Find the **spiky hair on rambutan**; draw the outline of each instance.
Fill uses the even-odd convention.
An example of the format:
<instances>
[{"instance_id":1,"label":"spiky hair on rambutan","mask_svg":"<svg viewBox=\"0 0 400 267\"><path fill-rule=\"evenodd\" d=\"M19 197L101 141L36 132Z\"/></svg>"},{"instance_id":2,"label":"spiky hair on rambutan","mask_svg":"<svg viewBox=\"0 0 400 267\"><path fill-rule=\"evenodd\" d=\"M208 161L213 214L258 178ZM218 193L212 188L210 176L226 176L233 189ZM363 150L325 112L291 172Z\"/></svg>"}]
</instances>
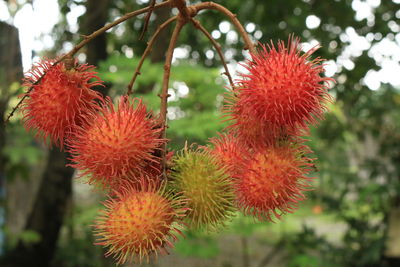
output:
<instances>
[{"instance_id":1,"label":"spiky hair on rambutan","mask_svg":"<svg viewBox=\"0 0 400 267\"><path fill-rule=\"evenodd\" d=\"M181 192L184 198L187 199L187 206L189 209L187 213L187 222L190 228L210 230L216 230L232 217L235 209L233 205L234 199L233 182L220 162L210 153L204 150L197 149L191 150L185 148L181 153L177 153L173 159L173 167L170 175L171 179L171 188L177 192Z\"/></svg>"},{"instance_id":2,"label":"spiky hair on rambutan","mask_svg":"<svg viewBox=\"0 0 400 267\"><path fill-rule=\"evenodd\" d=\"M217 137L214 137L209 140L211 146L206 149L213 155L214 155L219 162L226 168L226 170L230 175L233 178L241 175L245 170L246 163L250 156L248 147L242 142L232 133L219 133Z\"/></svg>"},{"instance_id":3,"label":"spiky hair on rambutan","mask_svg":"<svg viewBox=\"0 0 400 267\"><path fill-rule=\"evenodd\" d=\"M235 123L235 127L240 129L240 133L245 135L248 130L250 136L258 136L251 133L258 128L250 127L260 125L268 130L258 127L261 133L269 133L269 136L260 136L274 139L287 134L292 134L299 129L307 129L308 124L316 124L318 120L323 118L327 103L332 100L328 92L329 81L333 81L333 79L321 76L324 70L323 59L319 58L311 59L311 55L317 50L318 46L311 49L307 53L302 53L298 38L291 36L286 47L284 41L279 41L277 47L273 44L261 46L257 53L252 54L252 59L243 64L248 73L241 73L234 92L234 100L229 102L226 108Z\"/></svg>"},{"instance_id":4,"label":"spiky hair on rambutan","mask_svg":"<svg viewBox=\"0 0 400 267\"><path fill-rule=\"evenodd\" d=\"M133 261L141 263L144 260L149 261L150 255L167 254L167 247L174 247L172 242L176 241L178 235L183 235L181 231L184 226L182 219L186 214L185 201L178 194L167 191L164 182L160 187L154 178L143 176L140 178L141 190L137 190L136 187L127 184L123 190L115 191L113 196L104 202L105 209L101 210L99 215L95 221L94 229L94 233L96 237L96 245L100 245L106 247L107 251L105 255L114 257L118 264L122 264Z\"/></svg>"},{"instance_id":5,"label":"spiky hair on rambutan","mask_svg":"<svg viewBox=\"0 0 400 267\"><path fill-rule=\"evenodd\" d=\"M156 167L159 162L159 159L156 153L166 141L160 137L161 128L158 120L152 116L140 99L129 100L127 97L120 97L116 108L108 97L98 113L92 113L86 117L86 123L78 129L71 139L68 144L68 148L71 155L71 166L81 171L80 177L87 176L89 183L99 184L106 188L117 188L125 180L134 180L141 173L152 174L151 169Z\"/></svg>"},{"instance_id":6,"label":"spiky hair on rambutan","mask_svg":"<svg viewBox=\"0 0 400 267\"><path fill-rule=\"evenodd\" d=\"M152 182L156 185L161 186L164 180L162 162L161 158L156 157L154 161L147 161L144 166L140 168L140 173L139 171L132 176L127 176L120 179L111 186L109 186L108 194L113 195L114 193L124 189L127 185L133 187L137 190L141 191L142 185L140 177L144 176L147 177L152 177L153 181ZM174 153L171 151L166 154L166 167L165 171L167 176L170 172L170 169L171 161ZM100 187L98 189L105 190L104 185L97 183L92 183L92 185Z\"/></svg>"},{"instance_id":7,"label":"spiky hair on rambutan","mask_svg":"<svg viewBox=\"0 0 400 267\"><path fill-rule=\"evenodd\" d=\"M298 202L304 200L305 196L303 192L311 189L310 183L313 178L307 176L312 169L312 163L313 159L306 157L310 151L305 145L295 144L280 145L282 146L275 145L261 148L253 153L252 160L247 162L247 170L240 178L235 180L235 189L238 207L247 215L252 215L260 220L266 220L273 221L274 218L280 218L282 214L293 212L297 207Z\"/></svg>"},{"instance_id":8,"label":"spiky hair on rambutan","mask_svg":"<svg viewBox=\"0 0 400 267\"><path fill-rule=\"evenodd\" d=\"M269 145L273 145L282 140L295 139L301 140L301 136L305 136L308 135L308 129L299 129L289 128L285 126L281 126L279 127L268 121L260 121L255 117L243 111L243 107L238 106L242 104L238 102L233 106L225 106L226 117L229 117L228 121L235 117L234 123L227 126L227 131L229 135L234 136L237 144L241 144L242 147L246 146L249 150L262 146ZM234 110L229 108L234 107Z\"/></svg>"},{"instance_id":9,"label":"spiky hair on rambutan","mask_svg":"<svg viewBox=\"0 0 400 267\"><path fill-rule=\"evenodd\" d=\"M65 143L65 138L69 136L74 130L77 125L81 125L84 117L90 112L94 111L98 108L97 101L102 101L102 96L97 92L91 89L95 86L102 85L102 81L96 76L96 72L93 71L94 67L86 64L78 64L76 60L73 67L68 69L63 61L56 64L56 60L44 60L34 65L30 71L25 75L23 86L33 89L22 96L27 96L21 107L23 118L23 122L26 129L34 131L37 138L42 139L46 142L49 136L50 143L58 146L62 149Z\"/></svg>"}]
</instances>

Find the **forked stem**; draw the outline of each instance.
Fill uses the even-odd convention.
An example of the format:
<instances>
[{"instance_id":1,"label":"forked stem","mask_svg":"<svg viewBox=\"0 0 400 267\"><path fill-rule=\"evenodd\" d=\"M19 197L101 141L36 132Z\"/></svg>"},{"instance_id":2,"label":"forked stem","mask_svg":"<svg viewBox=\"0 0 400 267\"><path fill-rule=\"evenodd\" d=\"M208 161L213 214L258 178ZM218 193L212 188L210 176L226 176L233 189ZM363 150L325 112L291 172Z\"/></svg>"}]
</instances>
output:
<instances>
[{"instance_id":1,"label":"forked stem","mask_svg":"<svg viewBox=\"0 0 400 267\"><path fill-rule=\"evenodd\" d=\"M148 43L146 48L137 66L134 74L130 82L127 87L127 95L129 96L133 93L132 89L134 84L137 78L141 73L140 70L145 60L145 59L150 52L158 36L161 32L162 30L166 28L169 24L177 19L177 15L169 19L159 26L153 35Z\"/></svg>"},{"instance_id":2,"label":"forked stem","mask_svg":"<svg viewBox=\"0 0 400 267\"><path fill-rule=\"evenodd\" d=\"M121 23L129 19L144 13L155 10L164 6L170 5L170 0L169 0L153 6L151 6L134 11L126 14L113 22L110 23L101 28L89 35L84 37L84 40L82 41L77 45L67 54L64 56L72 56L93 39L103 33Z\"/></svg>"},{"instance_id":3,"label":"forked stem","mask_svg":"<svg viewBox=\"0 0 400 267\"><path fill-rule=\"evenodd\" d=\"M191 6L195 10L196 14L200 11L206 9L213 9L218 11L222 13L228 17L234 25L241 36L246 46L245 49L248 49L252 54L256 54L256 50L254 44L249 37L243 26L237 18L236 15L223 6L213 2L204 2Z\"/></svg>"},{"instance_id":4,"label":"forked stem","mask_svg":"<svg viewBox=\"0 0 400 267\"><path fill-rule=\"evenodd\" d=\"M171 0L172 5L178 8L179 12L181 17L187 21L191 18L190 12L186 4L186 0Z\"/></svg>"}]
</instances>

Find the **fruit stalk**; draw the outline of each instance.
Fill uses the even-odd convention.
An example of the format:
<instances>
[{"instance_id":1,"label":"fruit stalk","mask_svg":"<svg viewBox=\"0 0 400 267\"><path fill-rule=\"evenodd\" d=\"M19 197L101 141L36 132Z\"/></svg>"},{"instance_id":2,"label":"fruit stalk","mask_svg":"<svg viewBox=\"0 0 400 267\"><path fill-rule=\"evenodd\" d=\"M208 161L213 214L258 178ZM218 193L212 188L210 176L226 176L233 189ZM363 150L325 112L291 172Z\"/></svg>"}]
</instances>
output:
<instances>
[{"instance_id":1,"label":"fruit stalk","mask_svg":"<svg viewBox=\"0 0 400 267\"><path fill-rule=\"evenodd\" d=\"M221 45L217 42L215 40L207 30L203 27L199 21L192 18L191 21L197 29L198 29L207 37L214 47L218 54L220 58L222 64L225 70L225 73L224 73L227 77L229 82L232 89L234 88L234 83L228 68L226 62L225 58L221 49Z\"/></svg>"},{"instance_id":2,"label":"fruit stalk","mask_svg":"<svg viewBox=\"0 0 400 267\"><path fill-rule=\"evenodd\" d=\"M184 20L180 14L179 16L176 25L174 29L166 55L166 58L164 67L164 71L161 94L159 95L161 99L160 110L160 118L162 125L161 124L162 129L161 136L162 139L166 139L167 117L167 100L169 96L168 93L168 89L172 60L175 47L181 30L186 23L185 18ZM166 172L166 152L167 148L165 143L163 146L161 157L162 159L162 171L164 179L167 179Z\"/></svg>"}]
</instances>

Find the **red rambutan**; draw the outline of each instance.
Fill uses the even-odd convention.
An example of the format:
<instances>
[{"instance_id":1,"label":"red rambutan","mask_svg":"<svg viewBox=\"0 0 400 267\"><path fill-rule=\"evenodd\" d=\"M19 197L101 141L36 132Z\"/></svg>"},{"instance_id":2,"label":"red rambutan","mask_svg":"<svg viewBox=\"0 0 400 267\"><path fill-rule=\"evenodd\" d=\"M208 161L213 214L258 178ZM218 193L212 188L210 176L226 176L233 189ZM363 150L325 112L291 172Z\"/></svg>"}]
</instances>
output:
<instances>
[{"instance_id":1,"label":"red rambutan","mask_svg":"<svg viewBox=\"0 0 400 267\"><path fill-rule=\"evenodd\" d=\"M275 146L267 147L254 153L252 160L248 162L247 170L240 178L236 180L236 191L238 206L248 215L252 215L262 220L272 220L272 214L279 219L281 214L291 212L297 207L297 203L305 198L302 191L310 189L309 182L312 178L306 176L310 170L312 159L307 158L304 154L309 152L304 145L287 145L282 147Z\"/></svg>"},{"instance_id":2,"label":"red rambutan","mask_svg":"<svg viewBox=\"0 0 400 267\"><path fill-rule=\"evenodd\" d=\"M306 129L308 124L314 124L322 117L327 105L331 98L327 91L328 81L332 79L319 76L324 70L321 58L310 60L310 55L319 47L316 47L305 53L301 53L298 39L289 38L289 44L286 48L283 41L278 42L278 49L272 44L261 48L257 54L252 54L252 60L247 61L244 67L248 70L249 74L242 74L237 86L236 95L227 110L230 114L231 118L236 121L234 128L239 128L239 135L248 136L254 136L265 139L273 139L288 134L294 134L300 129Z\"/></svg>"},{"instance_id":3,"label":"red rambutan","mask_svg":"<svg viewBox=\"0 0 400 267\"><path fill-rule=\"evenodd\" d=\"M215 156L218 161L224 166L231 177L236 177L244 171L245 167L246 161L249 157L249 152L246 146L236 137L231 133L226 134L221 134L217 137L211 138L210 141L212 145L212 148L208 148L211 154Z\"/></svg>"},{"instance_id":4,"label":"red rambutan","mask_svg":"<svg viewBox=\"0 0 400 267\"><path fill-rule=\"evenodd\" d=\"M91 89L94 86L103 84L93 71L94 66L84 65L80 65L75 62L75 67L68 70L63 61L54 66L54 60L45 60L34 66L30 72L25 76L24 82L24 86L33 88L30 92L26 94L28 97L23 104L22 107L24 125L27 130L32 130L36 131L36 137L46 140L49 136L51 142L63 148L66 137L73 131L76 126L81 124L84 116L89 112L97 109L97 100L101 100L102 96L97 92Z\"/></svg>"},{"instance_id":5,"label":"red rambutan","mask_svg":"<svg viewBox=\"0 0 400 267\"><path fill-rule=\"evenodd\" d=\"M105 208L95 222L95 228L94 232L97 237L97 245L101 245L107 248L106 256L113 255L119 265L133 260L140 262L145 258L149 261L149 256L154 253L156 257L159 252L167 254L167 247L173 247L172 241L177 239L176 234L182 234L180 230L181 226L181 219L186 211L183 207L184 201L180 199L177 195L173 196L166 191L163 185L160 190L159 187L153 183L154 179L147 178L147 180L142 177L141 184L141 191L129 186L115 193L115 197L109 199L104 203Z\"/></svg>"},{"instance_id":6,"label":"red rambutan","mask_svg":"<svg viewBox=\"0 0 400 267\"><path fill-rule=\"evenodd\" d=\"M152 171L157 172L156 168L159 163L159 158L154 154L166 140L160 138L160 133L161 129L157 120L152 117L151 113L147 112L145 106L140 99L135 99L131 102L125 97L120 97L117 108L115 108L110 99L107 99L98 113L91 113L87 118L86 124L78 129L69 143L69 150L72 155L72 166L82 171L81 176L88 175L89 183L96 183L106 187L110 187L115 189L126 180L135 179L139 174L144 172L150 175Z\"/></svg>"}]
</instances>

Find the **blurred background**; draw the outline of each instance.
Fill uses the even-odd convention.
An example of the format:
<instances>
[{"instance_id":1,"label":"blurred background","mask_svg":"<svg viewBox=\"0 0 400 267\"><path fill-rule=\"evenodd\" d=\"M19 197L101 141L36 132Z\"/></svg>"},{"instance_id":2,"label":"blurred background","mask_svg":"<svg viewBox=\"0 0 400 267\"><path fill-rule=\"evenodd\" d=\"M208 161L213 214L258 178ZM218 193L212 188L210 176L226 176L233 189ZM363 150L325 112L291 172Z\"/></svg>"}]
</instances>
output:
<instances>
[{"instance_id":1,"label":"blurred background","mask_svg":"<svg viewBox=\"0 0 400 267\"><path fill-rule=\"evenodd\" d=\"M400 266L400 22L400 0L334 0L328 1L306 0L221 0L217 1L236 14L253 40L265 43L287 40L292 33L301 38L304 52L319 43L322 47L314 54L326 59L326 76L336 78L337 84L329 91L335 100L320 127L312 129L309 144L318 158L314 191L307 192L308 200L301 203L298 210L274 223L261 223L239 215L219 233L186 232L187 238L178 241L170 254L147 266L244 266ZM17 113L5 127L3 121L22 93L21 80L23 73L42 57L53 58L70 50L80 39L82 34L88 34L128 12L147 6L149 0L0 0L0 162L0 266L114 266L113 260L103 258L103 248L93 245L91 225L105 195L74 177L74 170L65 167L66 155L57 149L50 149L34 139L21 125L21 115ZM217 54L206 38L188 24L184 29L174 56L168 109L170 149L181 149L185 142L203 144L224 127L219 116L227 81ZM77 54L79 60L98 66L97 70L107 86L102 92L113 97L123 94L149 38L159 24L171 16L171 10L164 8L154 12L143 41L138 40L143 27L144 16L129 20L94 40ZM197 17L222 46L232 74L243 71L239 64L248 56L236 31L224 16L214 11L205 11ZM134 87L134 95L142 97L157 113L165 52L171 32L171 27L159 38Z\"/></svg>"}]
</instances>

